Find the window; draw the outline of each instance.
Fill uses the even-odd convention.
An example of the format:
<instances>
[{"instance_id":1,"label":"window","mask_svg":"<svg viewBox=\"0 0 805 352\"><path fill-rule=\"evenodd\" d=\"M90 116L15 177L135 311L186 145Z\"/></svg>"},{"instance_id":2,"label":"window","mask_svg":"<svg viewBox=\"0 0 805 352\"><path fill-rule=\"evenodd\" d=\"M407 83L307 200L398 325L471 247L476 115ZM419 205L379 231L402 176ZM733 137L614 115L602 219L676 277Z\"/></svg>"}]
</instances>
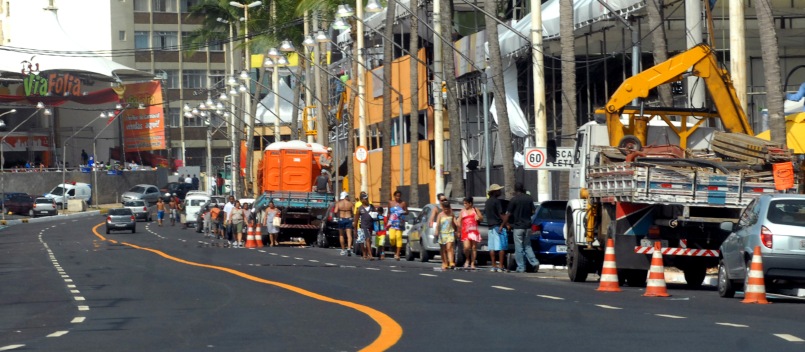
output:
<instances>
[{"instance_id":1,"label":"window","mask_svg":"<svg viewBox=\"0 0 805 352\"><path fill-rule=\"evenodd\" d=\"M180 0L180 9L182 13L186 13L190 12L193 8L195 6L199 5L201 2L201 0Z\"/></svg>"},{"instance_id":2,"label":"window","mask_svg":"<svg viewBox=\"0 0 805 352\"><path fill-rule=\"evenodd\" d=\"M166 74L166 78L163 82L164 88L169 89L176 89L180 88L179 85L179 71L174 69L175 70L163 70Z\"/></svg>"},{"instance_id":3,"label":"window","mask_svg":"<svg viewBox=\"0 0 805 352\"><path fill-rule=\"evenodd\" d=\"M183 81L182 88L187 88L191 89L206 87L206 71L202 70L183 70Z\"/></svg>"},{"instance_id":4,"label":"window","mask_svg":"<svg viewBox=\"0 0 805 352\"><path fill-rule=\"evenodd\" d=\"M125 30L121 30L120 32L119 30L119 40L121 41L125 41L126 39L126 32Z\"/></svg>"},{"instance_id":5,"label":"window","mask_svg":"<svg viewBox=\"0 0 805 352\"><path fill-rule=\"evenodd\" d=\"M161 32L154 32L153 37L153 48L161 50L171 50L173 51L178 50L178 33L174 31L165 31Z\"/></svg>"},{"instance_id":6,"label":"window","mask_svg":"<svg viewBox=\"0 0 805 352\"><path fill-rule=\"evenodd\" d=\"M223 35L217 35L216 34L215 39L211 39L208 43L208 50L211 51L224 51L225 39L223 39L227 36Z\"/></svg>"},{"instance_id":7,"label":"window","mask_svg":"<svg viewBox=\"0 0 805 352\"><path fill-rule=\"evenodd\" d=\"M166 110L166 114L168 122L168 126L171 127L179 127L179 121L181 110L182 109L176 108L169 108L167 109Z\"/></svg>"},{"instance_id":8,"label":"window","mask_svg":"<svg viewBox=\"0 0 805 352\"><path fill-rule=\"evenodd\" d=\"M226 81L226 74L225 70L211 70L209 71L210 81L210 87L225 87L227 86L223 83Z\"/></svg>"},{"instance_id":9,"label":"window","mask_svg":"<svg viewBox=\"0 0 805 352\"><path fill-rule=\"evenodd\" d=\"M137 12L148 12L149 10L149 0L134 0L134 11Z\"/></svg>"},{"instance_id":10,"label":"window","mask_svg":"<svg viewBox=\"0 0 805 352\"><path fill-rule=\"evenodd\" d=\"M169 12L176 13L177 11L176 4L177 6L176 0L152 0L152 12Z\"/></svg>"},{"instance_id":11,"label":"window","mask_svg":"<svg viewBox=\"0 0 805 352\"><path fill-rule=\"evenodd\" d=\"M149 38L149 33L146 31L135 31L135 49L140 50L150 49Z\"/></svg>"}]
</instances>

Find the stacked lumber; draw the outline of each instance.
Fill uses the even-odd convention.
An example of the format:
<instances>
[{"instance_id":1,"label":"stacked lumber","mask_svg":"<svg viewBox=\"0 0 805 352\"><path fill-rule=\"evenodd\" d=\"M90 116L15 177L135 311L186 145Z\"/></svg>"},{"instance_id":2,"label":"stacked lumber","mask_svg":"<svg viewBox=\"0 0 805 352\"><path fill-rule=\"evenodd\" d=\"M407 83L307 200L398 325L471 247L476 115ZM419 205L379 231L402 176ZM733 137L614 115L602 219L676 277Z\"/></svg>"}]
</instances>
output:
<instances>
[{"instance_id":1,"label":"stacked lumber","mask_svg":"<svg viewBox=\"0 0 805 352\"><path fill-rule=\"evenodd\" d=\"M780 144L764 140L760 138L744 134L736 133L716 132L711 143L711 149L726 160L735 160L751 164L765 164L789 161L792 161L793 156L791 151Z\"/></svg>"}]
</instances>

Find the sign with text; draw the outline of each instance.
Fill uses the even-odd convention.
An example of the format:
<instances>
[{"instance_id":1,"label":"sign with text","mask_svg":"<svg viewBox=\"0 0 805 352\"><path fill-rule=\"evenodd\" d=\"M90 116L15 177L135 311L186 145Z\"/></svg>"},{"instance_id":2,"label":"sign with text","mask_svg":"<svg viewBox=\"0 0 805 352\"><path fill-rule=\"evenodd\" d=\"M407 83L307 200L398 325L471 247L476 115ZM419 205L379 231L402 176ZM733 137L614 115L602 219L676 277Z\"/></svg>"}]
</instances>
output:
<instances>
[{"instance_id":1,"label":"sign with text","mask_svg":"<svg viewBox=\"0 0 805 352\"><path fill-rule=\"evenodd\" d=\"M529 170L570 170L573 159L573 148L569 147L557 148L555 159L554 157L548 154L547 148L527 148L525 151L525 162L524 169Z\"/></svg>"},{"instance_id":2,"label":"sign with text","mask_svg":"<svg viewBox=\"0 0 805 352\"><path fill-rule=\"evenodd\" d=\"M130 84L126 85L124 96L125 101L131 107L122 114L124 130L126 152L161 150L166 148L165 135L165 123L161 85L159 81ZM136 109L141 103L144 109Z\"/></svg>"}]
</instances>

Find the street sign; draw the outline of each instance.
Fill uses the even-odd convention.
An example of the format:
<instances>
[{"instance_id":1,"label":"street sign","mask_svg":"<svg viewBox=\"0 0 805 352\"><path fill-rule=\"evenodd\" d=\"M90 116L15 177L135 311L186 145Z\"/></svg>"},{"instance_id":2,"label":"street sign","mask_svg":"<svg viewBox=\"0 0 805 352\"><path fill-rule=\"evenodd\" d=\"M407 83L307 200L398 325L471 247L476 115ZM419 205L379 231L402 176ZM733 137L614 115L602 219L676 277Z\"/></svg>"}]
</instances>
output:
<instances>
[{"instance_id":1,"label":"street sign","mask_svg":"<svg viewBox=\"0 0 805 352\"><path fill-rule=\"evenodd\" d=\"M573 160L573 148L567 147L557 149L555 160L548 161L554 157L547 155L547 148L527 148L525 151L525 162L524 169L529 170L570 170Z\"/></svg>"},{"instance_id":2,"label":"street sign","mask_svg":"<svg viewBox=\"0 0 805 352\"><path fill-rule=\"evenodd\" d=\"M355 158L358 162L363 163L367 162L368 156L368 152L365 146L358 146L355 151Z\"/></svg>"}]
</instances>

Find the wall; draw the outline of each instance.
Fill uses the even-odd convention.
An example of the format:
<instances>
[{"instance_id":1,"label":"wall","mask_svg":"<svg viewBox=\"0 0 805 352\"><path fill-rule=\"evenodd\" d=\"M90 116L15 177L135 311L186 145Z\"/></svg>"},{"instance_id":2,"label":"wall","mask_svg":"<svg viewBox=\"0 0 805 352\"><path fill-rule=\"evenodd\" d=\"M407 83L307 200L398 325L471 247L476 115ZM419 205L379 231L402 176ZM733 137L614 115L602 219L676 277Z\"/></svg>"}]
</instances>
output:
<instances>
[{"instance_id":1,"label":"wall","mask_svg":"<svg viewBox=\"0 0 805 352\"><path fill-rule=\"evenodd\" d=\"M136 184L153 184L161 187L167 183L167 169L158 169L154 171L126 171L118 176L97 172L98 197L99 204L119 203L120 195ZM57 185L62 183L62 172L42 172L30 173L24 172L20 173L6 172L3 179L4 192L22 192L34 195L42 195L50 191ZM64 175L66 182L84 182L93 185L93 197L94 197L96 184L92 173L68 172ZM92 204L96 204L94 198Z\"/></svg>"}]
</instances>

